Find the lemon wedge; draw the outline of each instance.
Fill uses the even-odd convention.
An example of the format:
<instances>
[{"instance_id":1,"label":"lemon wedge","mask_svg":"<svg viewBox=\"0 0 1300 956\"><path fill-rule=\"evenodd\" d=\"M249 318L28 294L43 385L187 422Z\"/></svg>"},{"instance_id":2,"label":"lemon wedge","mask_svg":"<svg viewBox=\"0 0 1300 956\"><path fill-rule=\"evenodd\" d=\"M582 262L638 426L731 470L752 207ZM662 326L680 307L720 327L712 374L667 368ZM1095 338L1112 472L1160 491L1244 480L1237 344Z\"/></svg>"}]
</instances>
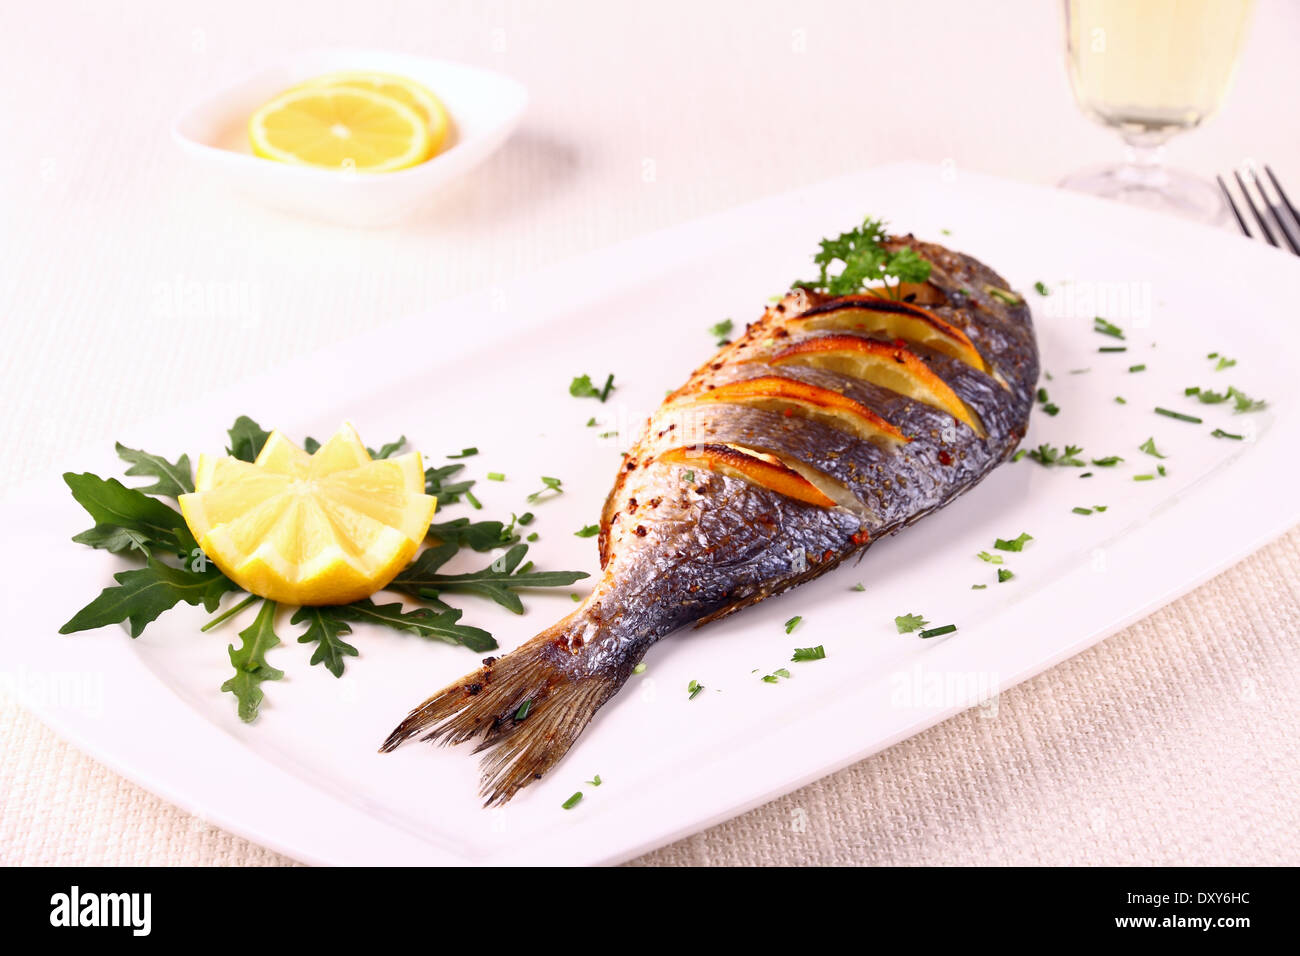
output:
<instances>
[{"instance_id":1,"label":"lemon wedge","mask_svg":"<svg viewBox=\"0 0 1300 956\"><path fill-rule=\"evenodd\" d=\"M327 86L305 85L280 94L255 112L249 121L249 134L253 152L259 156L291 164L374 173L402 170L426 160L432 153L431 129L420 112L396 98L359 85Z\"/></svg>"},{"instance_id":2,"label":"lemon wedge","mask_svg":"<svg viewBox=\"0 0 1300 956\"><path fill-rule=\"evenodd\" d=\"M313 454L308 454L279 432L272 432L255 462L249 463L234 458L199 456L194 492L178 499L187 525L204 552L227 576L249 592L280 602L299 605L345 604L367 597L384 587L411 560L427 533L436 507L436 498L425 494L422 460L418 452L373 461L354 429L347 424Z\"/></svg>"},{"instance_id":3,"label":"lemon wedge","mask_svg":"<svg viewBox=\"0 0 1300 956\"><path fill-rule=\"evenodd\" d=\"M415 110L425 120L429 133L429 154L435 156L442 148L449 132L450 122L446 109L438 97L425 87L403 76L375 71L340 71L316 77L305 82L301 87L316 87L329 86L367 89L392 98Z\"/></svg>"}]
</instances>

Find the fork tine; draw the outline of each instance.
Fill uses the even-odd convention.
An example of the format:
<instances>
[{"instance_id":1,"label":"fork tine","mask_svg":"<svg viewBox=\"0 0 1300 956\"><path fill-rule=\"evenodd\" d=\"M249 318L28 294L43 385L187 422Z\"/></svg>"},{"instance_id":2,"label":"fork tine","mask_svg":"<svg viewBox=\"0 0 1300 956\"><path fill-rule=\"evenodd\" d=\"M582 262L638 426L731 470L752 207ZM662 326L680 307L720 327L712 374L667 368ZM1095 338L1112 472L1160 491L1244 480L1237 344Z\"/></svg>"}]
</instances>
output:
<instances>
[{"instance_id":1,"label":"fork tine","mask_svg":"<svg viewBox=\"0 0 1300 956\"><path fill-rule=\"evenodd\" d=\"M1251 167L1250 171L1252 179L1265 207L1272 215L1275 221L1277 229L1294 255L1300 255L1300 248L1292 234L1284 212L1281 207L1273 203L1265 189L1255 169Z\"/></svg>"},{"instance_id":2,"label":"fork tine","mask_svg":"<svg viewBox=\"0 0 1300 956\"><path fill-rule=\"evenodd\" d=\"M1300 224L1300 213L1291 202L1285 191L1269 166L1266 164L1264 168L1268 177L1272 183L1283 203L1296 221Z\"/></svg>"},{"instance_id":3,"label":"fork tine","mask_svg":"<svg viewBox=\"0 0 1300 956\"><path fill-rule=\"evenodd\" d=\"M1231 211L1244 235L1249 238L1253 238L1253 235L1247 223L1241 214L1229 190L1221 176L1216 175L1216 180Z\"/></svg>"},{"instance_id":4,"label":"fork tine","mask_svg":"<svg viewBox=\"0 0 1300 956\"><path fill-rule=\"evenodd\" d=\"M1266 165L1265 171L1279 198L1282 207L1272 204L1272 211L1283 235L1291 249L1296 255L1300 255L1300 231L1300 215L1289 199L1276 176L1272 172L1271 168ZM1261 195L1266 195L1256 173L1255 178L1260 189ZM1283 212L1284 208L1290 215L1290 221Z\"/></svg>"},{"instance_id":5,"label":"fork tine","mask_svg":"<svg viewBox=\"0 0 1300 956\"><path fill-rule=\"evenodd\" d=\"M1265 238L1273 247L1278 247L1278 243L1264 218L1251 197L1245 182L1238 171L1234 171L1234 176L1246 202L1250 209L1254 218Z\"/></svg>"}]
</instances>

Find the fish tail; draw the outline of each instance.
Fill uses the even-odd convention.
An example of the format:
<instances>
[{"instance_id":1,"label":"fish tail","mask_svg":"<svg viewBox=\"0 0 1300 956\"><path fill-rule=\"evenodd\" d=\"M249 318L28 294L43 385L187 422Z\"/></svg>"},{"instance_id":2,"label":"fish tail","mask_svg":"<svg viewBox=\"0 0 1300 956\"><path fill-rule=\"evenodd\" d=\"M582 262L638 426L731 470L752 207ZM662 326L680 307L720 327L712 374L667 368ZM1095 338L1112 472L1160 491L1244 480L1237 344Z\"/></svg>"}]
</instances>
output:
<instances>
[{"instance_id":1,"label":"fish tail","mask_svg":"<svg viewBox=\"0 0 1300 956\"><path fill-rule=\"evenodd\" d=\"M627 677L627 668L610 673L594 672L580 667L581 654L570 651L569 639L581 633L586 621L576 613L501 658L486 658L483 667L444 688L411 712L388 736L379 752L390 752L412 736L445 745L482 738L474 752L486 751L480 793L488 807L505 804L521 789L540 777L562 758L601 706L617 691Z\"/></svg>"}]
</instances>

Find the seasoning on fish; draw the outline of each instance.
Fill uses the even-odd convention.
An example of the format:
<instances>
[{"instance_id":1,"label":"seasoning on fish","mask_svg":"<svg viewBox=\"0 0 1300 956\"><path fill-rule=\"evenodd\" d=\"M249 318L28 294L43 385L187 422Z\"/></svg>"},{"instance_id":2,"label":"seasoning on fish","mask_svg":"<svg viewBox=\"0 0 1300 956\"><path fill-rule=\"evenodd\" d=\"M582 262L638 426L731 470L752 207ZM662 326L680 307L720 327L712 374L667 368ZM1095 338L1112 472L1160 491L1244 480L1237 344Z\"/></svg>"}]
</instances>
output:
<instances>
[{"instance_id":1,"label":"seasoning on fish","mask_svg":"<svg viewBox=\"0 0 1300 956\"><path fill-rule=\"evenodd\" d=\"M838 296L802 287L788 293L705 363L651 417L620 468L598 526L602 577L579 608L533 639L435 694L402 721L380 748L389 752L412 736L450 745L476 739L485 756L481 791L488 806L503 804L559 762L598 710L619 691L654 642L686 625L703 625L811 579L961 495L1016 452L1033 406L1039 363L1029 307L1001 276L973 258L915 238L880 236L883 251L929 264L928 280Z\"/></svg>"}]
</instances>

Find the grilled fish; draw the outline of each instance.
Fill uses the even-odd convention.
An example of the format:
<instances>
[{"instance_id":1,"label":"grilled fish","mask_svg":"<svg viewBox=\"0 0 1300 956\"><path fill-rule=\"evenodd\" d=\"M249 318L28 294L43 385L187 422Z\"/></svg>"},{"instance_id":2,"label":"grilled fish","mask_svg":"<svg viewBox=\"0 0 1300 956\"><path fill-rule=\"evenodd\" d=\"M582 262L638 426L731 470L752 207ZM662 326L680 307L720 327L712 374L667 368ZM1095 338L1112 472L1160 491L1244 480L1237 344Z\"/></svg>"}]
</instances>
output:
<instances>
[{"instance_id":1,"label":"grilled fish","mask_svg":"<svg viewBox=\"0 0 1300 956\"><path fill-rule=\"evenodd\" d=\"M488 806L503 804L559 762L599 708L615 695L652 644L680 627L707 623L814 578L970 489L1015 450L1025 433L1039 369L1030 311L1001 276L969 256L909 236L884 239L887 250L911 249L932 266L927 282L896 287L893 298L869 292L838 297L797 288L778 301L666 398L626 457L602 511L599 541L602 574L591 594L574 612L506 656L484 659L482 667L429 698L396 727L380 749L390 751L412 736L447 744L478 739L485 756L481 792Z\"/></svg>"}]
</instances>

